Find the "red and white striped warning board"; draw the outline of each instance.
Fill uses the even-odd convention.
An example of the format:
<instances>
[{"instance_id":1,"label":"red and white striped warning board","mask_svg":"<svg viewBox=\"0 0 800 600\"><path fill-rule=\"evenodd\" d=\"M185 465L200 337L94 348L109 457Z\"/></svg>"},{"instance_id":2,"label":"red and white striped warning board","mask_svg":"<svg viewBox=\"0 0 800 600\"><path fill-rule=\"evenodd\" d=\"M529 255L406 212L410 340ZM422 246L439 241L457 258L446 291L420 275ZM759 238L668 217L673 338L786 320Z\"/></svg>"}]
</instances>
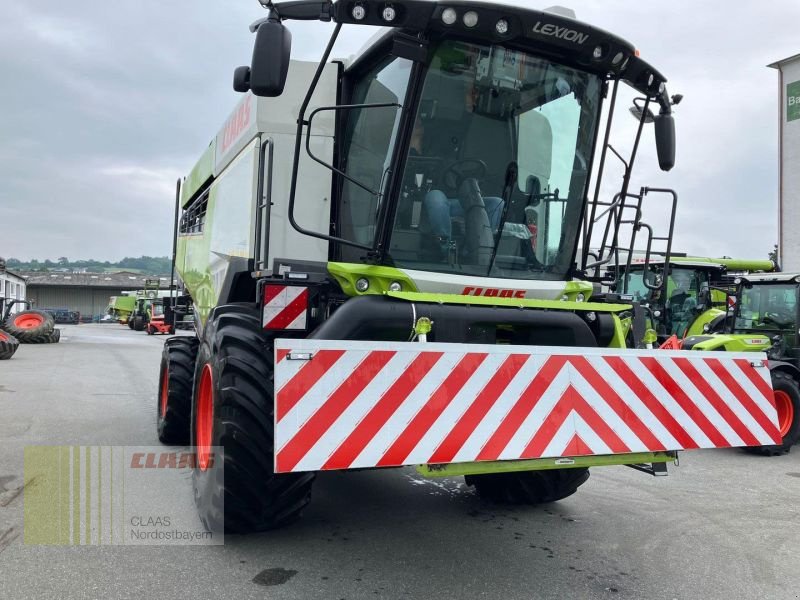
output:
<instances>
[{"instance_id":1,"label":"red and white striped warning board","mask_svg":"<svg viewBox=\"0 0 800 600\"><path fill-rule=\"evenodd\" d=\"M301 286L270 285L264 285L263 300L263 313L262 322L264 329L273 330L305 330L307 325L308 297L308 288Z\"/></svg>"},{"instance_id":2,"label":"red and white striped warning board","mask_svg":"<svg viewBox=\"0 0 800 600\"><path fill-rule=\"evenodd\" d=\"M736 353L474 345L305 340L276 340L275 401L276 447L275 472L285 472L519 459L763 445L781 442L766 356L760 353Z\"/></svg>"}]
</instances>

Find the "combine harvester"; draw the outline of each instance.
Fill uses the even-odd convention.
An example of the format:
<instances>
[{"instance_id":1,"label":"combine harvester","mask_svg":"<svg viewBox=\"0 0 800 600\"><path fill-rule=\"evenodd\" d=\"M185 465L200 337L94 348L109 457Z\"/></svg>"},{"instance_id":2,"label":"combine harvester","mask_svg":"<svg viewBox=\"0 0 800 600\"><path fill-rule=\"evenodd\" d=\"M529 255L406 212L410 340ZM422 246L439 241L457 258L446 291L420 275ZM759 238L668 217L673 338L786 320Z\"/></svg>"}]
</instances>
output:
<instances>
[{"instance_id":1,"label":"combine harvester","mask_svg":"<svg viewBox=\"0 0 800 600\"><path fill-rule=\"evenodd\" d=\"M638 303L590 302L602 258L589 265L588 247L604 218L614 246L621 223L648 230L647 248L655 238L636 210L632 220L621 215L649 195L670 190L629 191L633 163L646 122L653 122L660 167L667 171L674 165L675 143L672 103L662 74L638 56L630 43L561 13L479 2L346 0L266 3L267 17L253 25L256 36L251 66L235 70L234 88L246 94L178 191L177 269L194 306L197 336L172 338L165 343L159 382L158 431L161 442L196 445L195 498L202 520L209 529L242 532L264 530L294 521L308 504L316 471L414 466L426 477L463 475L483 498L531 505L566 498L588 479L590 466L625 465L662 475L679 450L769 444L780 440L769 377L759 355L644 351L644 310ZM638 129L617 198L609 204L598 199L620 85L630 86L637 94ZM283 20L334 21L333 32L319 64L290 60L291 36ZM356 56L345 63L329 59L343 25L386 27ZM713 382L713 391L694 385L697 378ZM598 179L589 187L596 153ZM734 393L740 387L753 395L745 400Z\"/></svg>"}]
</instances>

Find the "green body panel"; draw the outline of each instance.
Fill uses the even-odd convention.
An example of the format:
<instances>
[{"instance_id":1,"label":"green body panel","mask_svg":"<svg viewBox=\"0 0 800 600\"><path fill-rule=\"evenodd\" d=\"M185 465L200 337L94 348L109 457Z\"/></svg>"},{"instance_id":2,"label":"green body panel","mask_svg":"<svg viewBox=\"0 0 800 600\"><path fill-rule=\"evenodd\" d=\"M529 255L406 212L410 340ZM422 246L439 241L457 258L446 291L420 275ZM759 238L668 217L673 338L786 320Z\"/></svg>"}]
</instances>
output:
<instances>
[{"instance_id":1,"label":"green body panel","mask_svg":"<svg viewBox=\"0 0 800 600\"><path fill-rule=\"evenodd\" d=\"M109 308L120 313L125 312L129 313L133 311L136 301L136 296L117 296L113 297L113 301L109 304Z\"/></svg>"},{"instance_id":2,"label":"green body panel","mask_svg":"<svg viewBox=\"0 0 800 600\"><path fill-rule=\"evenodd\" d=\"M710 351L721 350L734 352L766 352L773 344L767 336L747 334L713 334L706 340L698 343L692 347L692 350L703 351Z\"/></svg>"},{"instance_id":3,"label":"green body panel","mask_svg":"<svg viewBox=\"0 0 800 600\"><path fill-rule=\"evenodd\" d=\"M417 466L417 472L426 477L435 478L526 471L574 468L651 463L664 463L676 461L676 454L668 452L655 452L651 453L636 453L612 455L598 455L561 458L550 458L508 461L469 462L465 463L429 465L421 465Z\"/></svg>"},{"instance_id":4,"label":"green body panel","mask_svg":"<svg viewBox=\"0 0 800 600\"><path fill-rule=\"evenodd\" d=\"M206 212L206 226L203 232L185 235L179 235L177 241L176 267L187 289L191 294L196 312L202 324L205 323L212 308L216 305L218 298L218 292L215 288L209 262L211 225L214 217L217 195L213 186L210 191Z\"/></svg>"},{"instance_id":5,"label":"green body panel","mask_svg":"<svg viewBox=\"0 0 800 600\"><path fill-rule=\"evenodd\" d=\"M417 288L414 282L402 271L392 267L350 263L330 262L327 269L331 275L339 284L346 295L351 296L382 294L389 291L389 285L394 282L401 283L403 291L417 292ZM358 291L355 286L355 282L361 278L366 278L369 282L369 288L363 293Z\"/></svg>"},{"instance_id":6,"label":"green body panel","mask_svg":"<svg viewBox=\"0 0 800 600\"><path fill-rule=\"evenodd\" d=\"M216 147L216 141L213 139L192 170L182 183L180 201L182 208L185 208L191 199L195 196L196 192L204 186L213 176L214 163Z\"/></svg>"},{"instance_id":7,"label":"green body panel","mask_svg":"<svg viewBox=\"0 0 800 600\"><path fill-rule=\"evenodd\" d=\"M725 314L725 311L714 308L705 311L695 318L695 320L691 323L686 332L686 336L701 335L704 333L704 326L712 321L719 316Z\"/></svg>"},{"instance_id":8,"label":"green body panel","mask_svg":"<svg viewBox=\"0 0 800 600\"><path fill-rule=\"evenodd\" d=\"M628 316L621 318L615 314L613 315L614 321L614 335L609 346L612 348L627 348L627 337L632 325L632 318Z\"/></svg>"},{"instance_id":9,"label":"green body panel","mask_svg":"<svg viewBox=\"0 0 800 600\"><path fill-rule=\"evenodd\" d=\"M710 265L721 265L726 267L731 271L747 271L751 272L758 271L773 271L776 265L770 260L754 259L756 260L746 259L718 258L702 257L693 257L689 256L683 257L673 257L669 258L671 263L695 263L706 262Z\"/></svg>"},{"instance_id":10,"label":"green body panel","mask_svg":"<svg viewBox=\"0 0 800 600\"><path fill-rule=\"evenodd\" d=\"M533 308L557 310L606 312L616 313L632 309L630 305L620 304L531 299L470 296L450 294L443 294L408 292L387 292L387 296L411 302L422 302L442 304L454 304L513 307L518 308Z\"/></svg>"}]
</instances>

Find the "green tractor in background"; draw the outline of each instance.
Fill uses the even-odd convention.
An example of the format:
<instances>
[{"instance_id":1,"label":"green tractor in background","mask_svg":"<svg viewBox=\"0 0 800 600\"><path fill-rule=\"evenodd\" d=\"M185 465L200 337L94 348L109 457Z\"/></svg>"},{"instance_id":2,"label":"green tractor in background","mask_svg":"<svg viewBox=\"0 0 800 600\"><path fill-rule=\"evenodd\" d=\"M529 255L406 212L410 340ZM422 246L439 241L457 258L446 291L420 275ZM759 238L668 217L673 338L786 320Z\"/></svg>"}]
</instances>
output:
<instances>
[{"instance_id":1,"label":"green tractor in background","mask_svg":"<svg viewBox=\"0 0 800 600\"><path fill-rule=\"evenodd\" d=\"M679 256L672 256L667 260L643 262L633 262L626 271L620 270L615 282L615 291L641 304L648 310L652 326L662 343L675 335L678 339L722 330L728 311L728 300L734 292L736 275L755 272L770 272L775 270L775 264L769 260L749 260Z\"/></svg>"},{"instance_id":2,"label":"green tractor in background","mask_svg":"<svg viewBox=\"0 0 800 600\"><path fill-rule=\"evenodd\" d=\"M136 303L136 297L131 295L127 295L123 293L123 295L110 297L108 306L105 313L110 316L113 320L121 324L129 324L131 315L133 313Z\"/></svg>"},{"instance_id":3,"label":"green tractor in background","mask_svg":"<svg viewBox=\"0 0 800 600\"><path fill-rule=\"evenodd\" d=\"M150 307L152 302L169 294L167 290L160 290L160 279L146 279L144 290L137 291L132 311L128 319L128 327L136 331L145 331L150 319Z\"/></svg>"},{"instance_id":4,"label":"green tractor in background","mask_svg":"<svg viewBox=\"0 0 800 600\"><path fill-rule=\"evenodd\" d=\"M683 340L682 348L686 350L744 352L766 352L771 375L780 433L783 439L782 444L755 448L759 452L769 455L786 454L794 444L800 441L800 332L797 327L800 322L800 274L793 273L749 274L736 279L736 289L729 318L723 320L721 330L713 333L692 335Z\"/></svg>"}]
</instances>

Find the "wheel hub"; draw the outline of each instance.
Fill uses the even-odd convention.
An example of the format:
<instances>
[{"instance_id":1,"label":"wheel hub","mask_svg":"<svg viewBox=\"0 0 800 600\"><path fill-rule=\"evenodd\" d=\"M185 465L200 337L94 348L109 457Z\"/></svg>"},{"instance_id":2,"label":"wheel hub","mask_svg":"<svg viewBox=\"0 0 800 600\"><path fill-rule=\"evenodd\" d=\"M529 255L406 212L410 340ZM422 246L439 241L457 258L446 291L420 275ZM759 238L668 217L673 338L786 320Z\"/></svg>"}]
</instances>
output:
<instances>
[{"instance_id":1,"label":"wheel hub","mask_svg":"<svg viewBox=\"0 0 800 600\"><path fill-rule=\"evenodd\" d=\"M41 326L45 319L40 315L36 314L24 314L14 319L14 326L23 329L32 329Z\"/></svg>"},{"instance_id":2,"label":"wheel hub","mask_svg":"<svg viewBox=\"0 0 800 600\"><path fill-rule=\"evenodd\" d=\"M783 437L788 433L794 420L794 407L792 403L791 398L785 391L779 390L775 390L774 395L777 411L779 434Z\"/></svg>"},{"instance_id":3,"label":"wheel hub","mask_svg":"<svg viewBox=\"0 0 800 600\"><path fill-rule=\"evenodd\" d=\"M164 366L161 382L160 399L160 408L161 416L163 419L166 415L168 400L168 393L169 371L168 366L166 363Z\"/></svg>"},{"instance_id":4,"label":"wheel hub","mask_svg":"<svg viewBox=\"0 0 800 600\"><path fill-rule=\"evenodd\" d=\"M211 463L211 443L213 427L213 378L210 364L205 364L202 371L198 388L196 418L196 430L197 464L201 471L207 470Z\"/></svg>"}]
</instances>

